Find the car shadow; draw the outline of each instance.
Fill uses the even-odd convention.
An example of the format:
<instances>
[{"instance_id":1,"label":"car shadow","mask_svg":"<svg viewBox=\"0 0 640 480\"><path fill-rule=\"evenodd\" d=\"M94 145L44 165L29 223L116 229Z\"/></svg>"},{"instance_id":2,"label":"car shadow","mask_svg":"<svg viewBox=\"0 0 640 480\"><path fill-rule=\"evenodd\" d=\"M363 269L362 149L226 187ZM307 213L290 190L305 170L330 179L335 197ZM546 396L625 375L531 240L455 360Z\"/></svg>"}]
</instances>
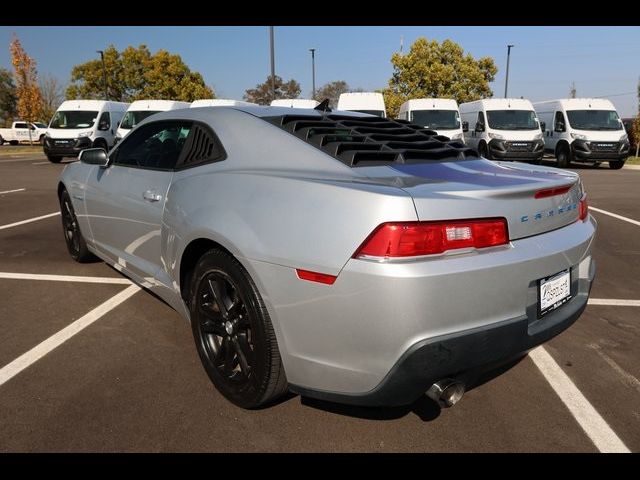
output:
<instances>
[{"instance_id":1,"label":"car shadow","mask_svg":"<svg viewBox=\"0 0 640 480\"><path fill-rule=\"evenodd\" d=\"M413 414L424 422L431 422L439 417L442 409L438 404L424 394L411 405L392 407L370 407L342 404L306 397L301 397L300 401L303 406L320 410L339 415L370 420L394 420L404 417L409 414ZM481 386L506 372L521 362L527 356L525 354L506 363L474 375L465 382L467 386L466 393ZM279 399L278 403L289 400L292 396Z\"/></svg>"}]
</instances>

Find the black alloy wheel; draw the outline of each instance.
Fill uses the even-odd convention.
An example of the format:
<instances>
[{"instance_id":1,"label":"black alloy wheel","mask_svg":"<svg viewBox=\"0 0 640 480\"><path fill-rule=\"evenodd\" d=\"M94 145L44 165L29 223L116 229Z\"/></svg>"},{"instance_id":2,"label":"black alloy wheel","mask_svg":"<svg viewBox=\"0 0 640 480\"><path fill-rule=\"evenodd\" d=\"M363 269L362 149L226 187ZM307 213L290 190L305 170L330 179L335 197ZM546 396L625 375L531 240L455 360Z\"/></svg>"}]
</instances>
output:
<instances>
[{"instance_id":1,"label":"black alloy wheel","mask_svg":"<svg viewBox=\"0 0 640 480\"><path fill-rule=\"evenodd\" d=\"M218 390L233 403L244 408L256 408L275 399L287 390L287 384L272 324L260 295L245 269L236 259L219 250L211 250L200 259L194 271L190 306L192 329L197 349L206 372Z\"/></svg>"},{"instance_id":2,"label":"black alloy wheel","mask_svg":"<svg viewBox=\"0 0 640 480\"><path fill-rule=\"evenodd\" d=\"M60 196L60 204L63 230L65 240L70 256L76 261L82 263L86 262L94 258L88 249L82 234L68 193L65 189Z\"/></svg>"}]
</instances>

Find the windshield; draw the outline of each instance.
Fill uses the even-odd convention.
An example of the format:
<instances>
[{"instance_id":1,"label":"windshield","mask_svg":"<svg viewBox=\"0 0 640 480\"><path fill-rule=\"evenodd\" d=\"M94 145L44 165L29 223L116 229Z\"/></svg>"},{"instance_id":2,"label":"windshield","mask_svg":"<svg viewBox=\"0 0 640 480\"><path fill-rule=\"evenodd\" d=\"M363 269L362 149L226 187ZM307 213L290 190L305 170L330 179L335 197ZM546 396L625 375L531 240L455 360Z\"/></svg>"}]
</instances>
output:
<instances>
[{"instance_id":1,"label":"windshield","mask_svg":"<svg viewBox=\"0 0 640 480\"><path fill-rule=\"evenodd\" d=\"M494 111L487 111L487 120L490 128L501 130L529 130L540 129L534 111L524 110L496 110Z\"/></svg>"},{"instance_id":2,"label":"windshield","mask_svg":"<svg viewBox=\"0 0 640 480\"><path fill-rule=\"evenodd\" d=\"M128 111L123 118L119 127L123 129L130 129L134 127L143 120L152 115L160 111L144 110L142 111Z\"/></svg>"},{"instance_id":3,"label":"windshield","mask_svg":"<svg viewBox=\"0 0 640 480\"><path fill-rule=\"evenodd\" d=\"M382 110L353 110L351 111L362 113L373 115L375 115L379 117L384 117L384 111Z\"/></svg>"},{"instance_id":4,"label":"windshield","mask_svg":"<svg viewBox=\"0 0 640 480\"><path fill-rule=\"evenodd\" d=\"M39 122L36 122L32 124L38 128L42 128L46 129L47 127L48 126L44 124Z\"/></svg>"},{"instance_id":5,"label":"windshield","mask_svg":"<svg viewBox=\"0 0 640 480\"><path fill-rule=\"evenodd\" d=\"M586 130L622 130L622 125L616 111L598 110L568 110L567 113L570 126L575 129Z\"/></svg>"},{"instance_id":6,"label":"windshield","mask_svg":"<svg viewBox=\"0 0 640 480\"><path fill-rule=\"evenodd\" d=\"M89 128L93 126L97 117L99 112L95 111L85 111L75 110L73 111L57 111L54 116L51 122L50 128L63 129L68 129Z\"/></svg>"},{"instance_id":7,"label":"windshield","mask_svg":"<svg viewBox=\"0 0 640 480\"><path fill-rule=\"evenodd\" d=\"M417 110L412 112L412 122L427 128L434 129L460 129L460 120L458 112L454 110Z\"/></svg>"}]
</instances>

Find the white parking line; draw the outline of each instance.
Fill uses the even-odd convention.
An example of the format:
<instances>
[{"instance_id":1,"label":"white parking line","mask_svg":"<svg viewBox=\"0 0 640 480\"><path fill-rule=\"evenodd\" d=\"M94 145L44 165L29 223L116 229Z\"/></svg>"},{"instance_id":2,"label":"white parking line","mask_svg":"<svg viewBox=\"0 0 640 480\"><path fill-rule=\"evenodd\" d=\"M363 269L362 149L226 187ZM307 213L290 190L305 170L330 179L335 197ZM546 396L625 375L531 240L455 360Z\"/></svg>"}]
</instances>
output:
<instances>
[{"instance_id":1,"label":"white parking line","mask_svg":"<svg viewBox=\"0 0 640 480\"><path fill-rule=\"evenodd\" d=\"M4 191L0 191L0 195L10 193L25 191L27 189L23 188L21 188L19 189L10 190Z\"/></svg>"},{"instance_id":2,"label":"white parking line","mask_svg":"<svg viewBox=\"0 0 640 480\"><path fill-rule=\"evenodd\" d=\"M541 346L529 352L529 356L559 397L567 407L578 423L600 452L607 453L629 453L631 452L575 385L544 348Z\"/></svg>"},{"instance_id":3,"label":"white parking line","mask_svg":"<svg viewBox=\"0 0 640 480\"><path fill-rule=\"evenodd\" d=\"M60 215L60 212L55 212L49 214L37 217L32 218L25 220L13 223L0 226L0 230L6 229L25 224L52 217L55 216Z\"/></svg>"},{"instance_id":4,"label":"white parking line","mask_svg":"<svg viewBox=\"0 0 640 480\"><path fill-rule=\"evenodd\" d=\"M45 162L40 162L32 163L32 165L38 165L51 164L51 162L47 161L43 161Z\"/></svg>"},{"instance_id":5,"label":"white parking line","mask_svg":"<svg viewBox=\"0 0 640 480\"><path fill-rule=\"evenodd\" d=\"M623 381L631 386L640 392L640 380L631 374L626 371L619 365L608 355L603 351L601 346L597 343L593 343L586 346L593 349L623 380Z\"/></svg>"},{"instance_id":6,"label":"white parking line","mask_svg":"<svg viewBox=\"0 0 640 480\"><path fill-rule=\"evenodd\" d=\"M59 346L90 325L107 313L125 301L141 289L136 285L132 285L92 310L82 317L56 333L8 364L0 369L0 386Z\"/></svg>"},{"instance_id":7,"label":"white parking line","mask_svg":"<svg viewBox=\"0 0 640 480\"><path fill-rule=\"evenodd\" d=\"M635 220L630 218L619 215L608 211L593 207L590 204L589 209L606 215L612 216L611 217L631 223L637 226L640 226L640 221Z\"/></svg>"},{"instance_id":8,"label":"white parking line","mask_svg":"<svg viewBox=\"0 0 640 480\"><path fill-rule=\"evenodd\" d=\"M16 273L6 272L0 272L0 279L34 280L47 281L75 282L88 283L113 284L122 284L129 285L133 283L125 278L103 277L76 276L41 274Z\"/></svg>"},{"instance_id":9,"label":"white parking line","mask_svg":"<svg viewBox=\"0 0 640 480\"><path fill-rule=\"evenodd\" d=\"M589 305L627 306L640 307L640 300L613 299L599 299L591 298L587 301Z\"/></svg>"}]
</instances>

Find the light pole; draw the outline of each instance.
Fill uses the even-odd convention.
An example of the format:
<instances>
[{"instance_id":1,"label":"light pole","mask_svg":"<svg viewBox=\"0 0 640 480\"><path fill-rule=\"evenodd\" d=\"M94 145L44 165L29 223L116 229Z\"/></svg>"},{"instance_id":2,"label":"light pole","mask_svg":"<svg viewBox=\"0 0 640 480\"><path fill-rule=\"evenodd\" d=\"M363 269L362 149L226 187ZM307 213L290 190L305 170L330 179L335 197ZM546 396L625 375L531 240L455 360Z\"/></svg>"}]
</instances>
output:
<instances>
[{"instance_id":1,"label":"light pole","mask_svg":"<svg viewBox=\"0 0 640 480\"><path fill-rule=\"evenodd\" d=\"M106 73L106 69L104 59L104 51L98 49L97 54L98 52L101 56L102 65L103 69L103 82L104 88L105 100L108 100L107 86Z\"/></svg>"},{"instance_id":2,"label":"light pole","mask_svg":"<svg viewBox=\"0 0 640 480\"><path fill-rule=\"evenodd\" d=\"M275 100L275 74L274 41L274 26L269 26L270 34L270 46L271 68L271 86L272 100Z\"/></svg>"},{"instance_id":3,"label":"light pole","mask_svg":"<svg viewBox=\"0 0 640 480\"><path fill-rule=\"evenodd\" d=\"M513 45L507 45L508 49L507 60L506 74L505 85L505 89L504 98L507 98L508 83L509 73L510 49L515 46Z\"/></svg>"},{"instance_id":4,"label":"light pole","mask_svg":"<svg viewBox=\"0 0 640 480\"><path fill-rule=\"evenodd\" d=\"M309 49L311 53L312 63L312 99L316 100L315 99L316 94L315 83L315 50L316 49L313 48Z\"/></svg>"}]
</instances>

